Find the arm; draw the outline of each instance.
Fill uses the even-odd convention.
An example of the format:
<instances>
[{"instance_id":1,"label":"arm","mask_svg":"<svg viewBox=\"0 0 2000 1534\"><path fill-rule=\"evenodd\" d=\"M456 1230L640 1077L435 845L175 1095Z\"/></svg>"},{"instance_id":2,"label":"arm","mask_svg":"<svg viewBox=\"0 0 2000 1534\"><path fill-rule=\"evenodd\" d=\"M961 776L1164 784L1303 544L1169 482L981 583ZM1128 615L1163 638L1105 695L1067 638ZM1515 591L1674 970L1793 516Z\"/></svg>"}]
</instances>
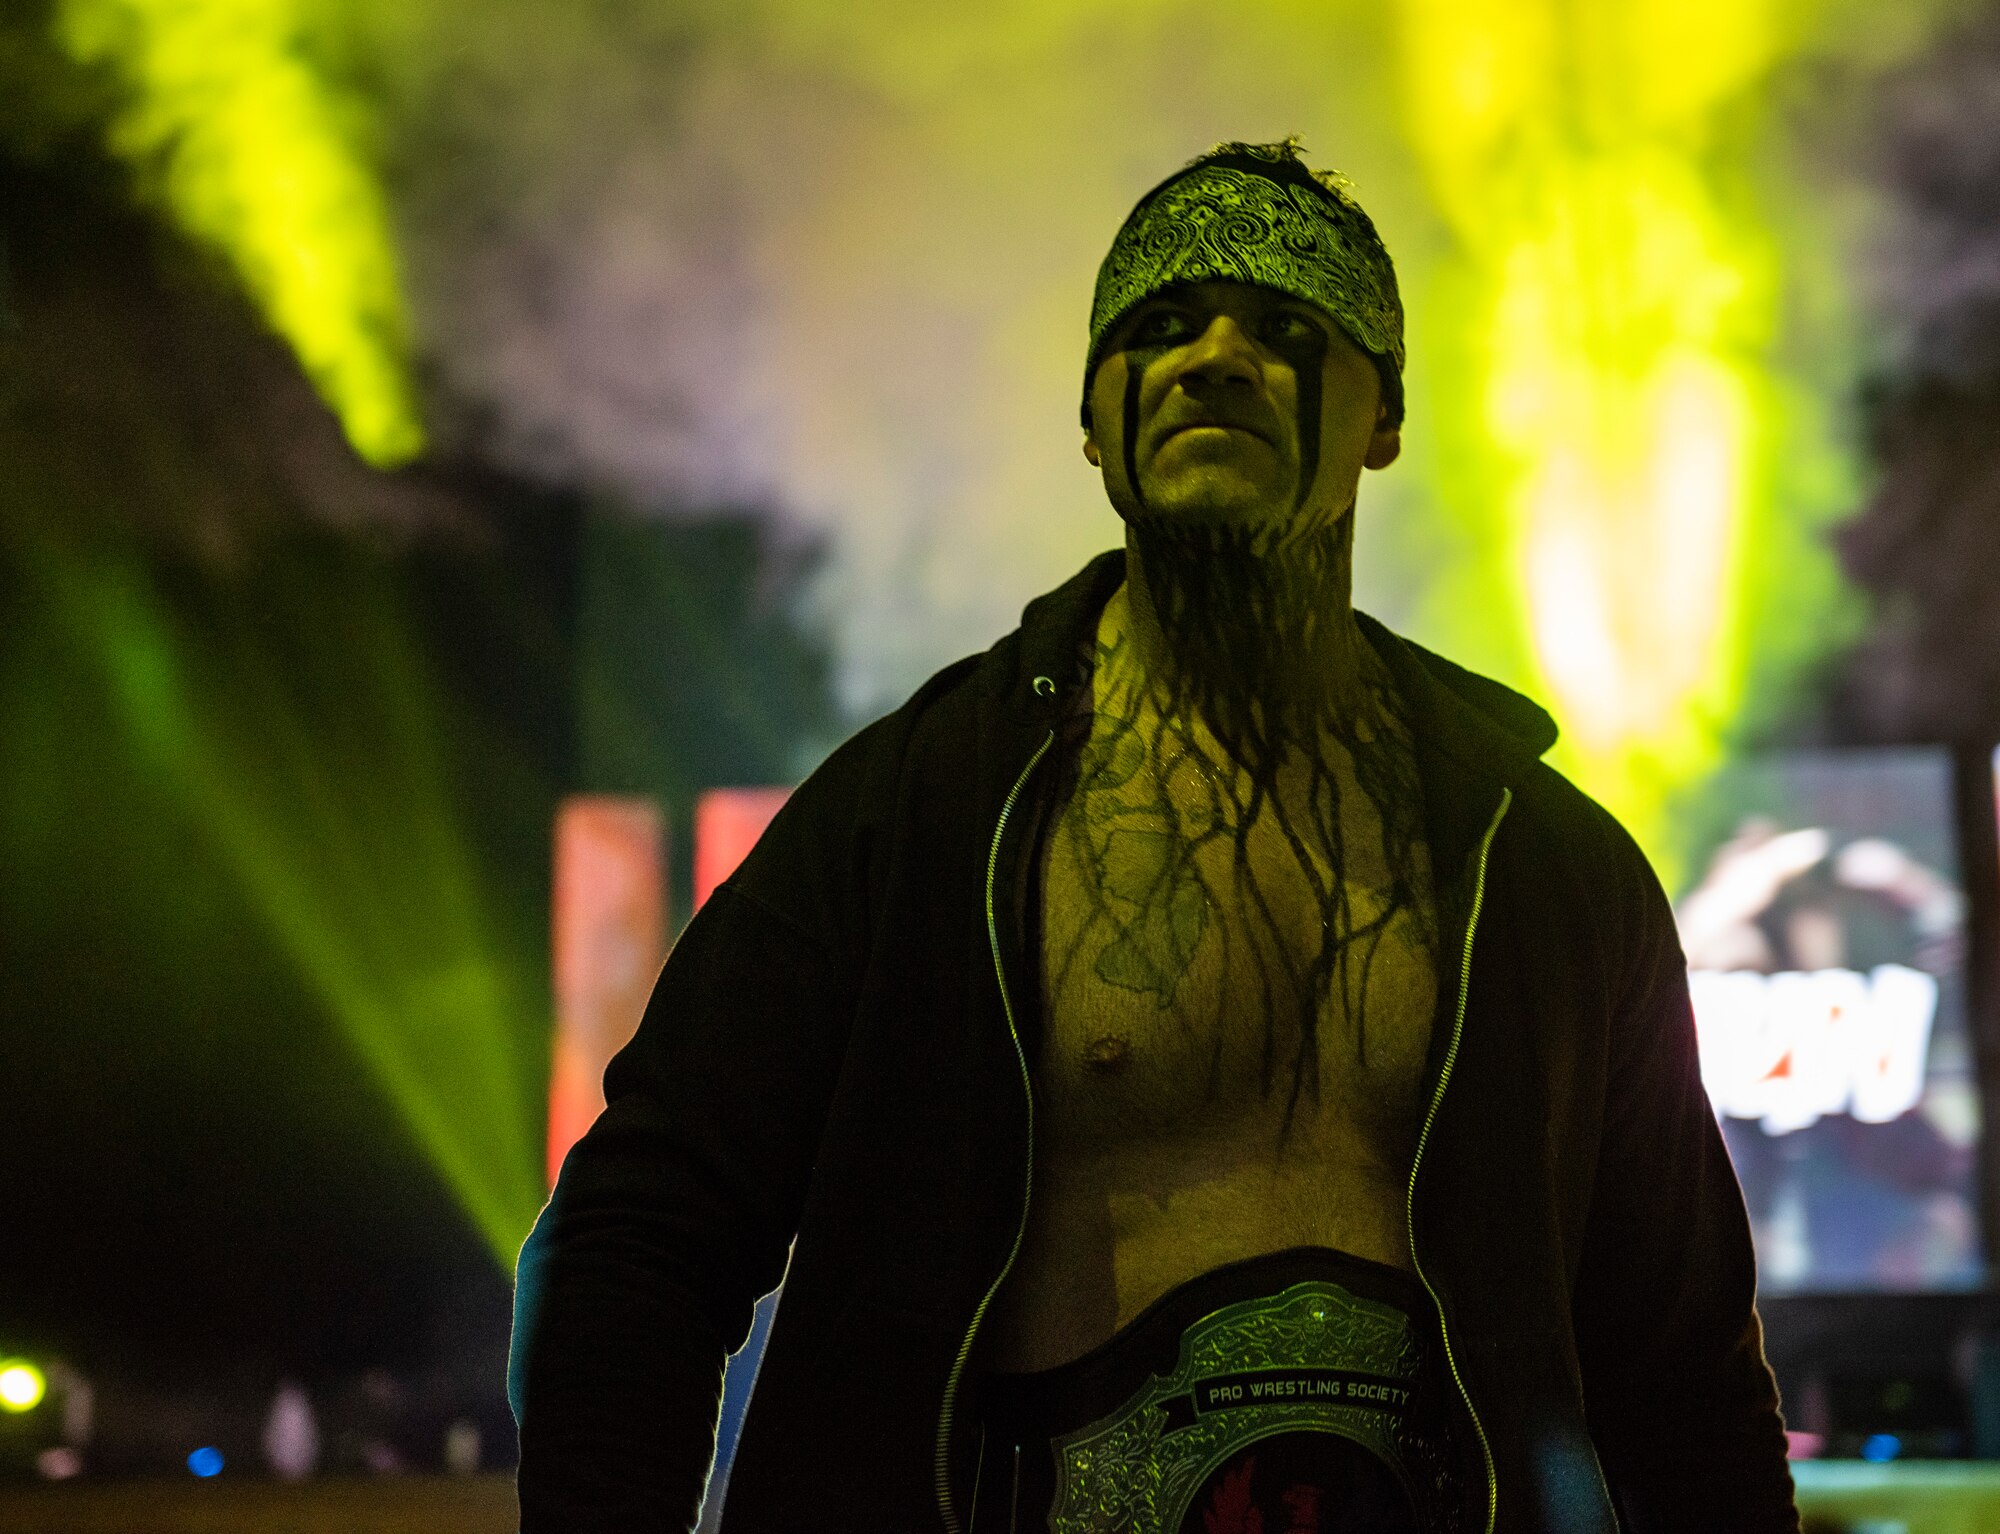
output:
<instances>
[{"instance_id":1,"label":"arm","mask_svg":"<svg viewBox=\"0 0 2000 1534\"><path fill-rule=\"evenodd\" d=\"M1623 980L1613 999L1604 1125L1572 1309L1590 1428L1622 1516L1633 1534L1725 1528L1745 1534L1790 1534L1798 1528L1775 1384L1763 1355L1748 1221L1728 1154L1701 1083L1685 969L1666 897L1636 848L1619 833L1623 876L1606 933L1611 971Z\"/></svg>"},{"instance_id":2,"label":"arm","mask_svg":"<svg viewBox=\"0 0 2000 1534\"><path fill-rule=\"evenodd\" d=\"M618 1534L693 1526L709 1468L725 1355L743 1344L756 1298L778 1286L796 1225L852 1010L836 966L822 942L733 883L718 890L681 937L659 981L637 1035L606 1071L607 1109L566 1159L556 1190L521 1255L509 1387L520 1431L519 1492L522 1534Z\"/></svg>"}]
</instances>

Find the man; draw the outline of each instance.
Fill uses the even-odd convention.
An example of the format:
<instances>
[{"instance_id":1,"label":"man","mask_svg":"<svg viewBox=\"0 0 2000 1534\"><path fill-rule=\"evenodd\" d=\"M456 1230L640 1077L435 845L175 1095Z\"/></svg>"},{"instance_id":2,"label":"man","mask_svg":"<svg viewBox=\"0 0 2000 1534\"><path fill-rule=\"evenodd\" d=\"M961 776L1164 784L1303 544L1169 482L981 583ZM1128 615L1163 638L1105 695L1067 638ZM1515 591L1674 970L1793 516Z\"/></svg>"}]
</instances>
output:
<instances>
[{"instance_id":1,"label":"man","mask_svg":"<svg viewBox=\"0 0 2000 1534\"><path fill-rule=\"evenodd\" d=\"M1147 194L1100 270L1085 378L1085 448L1126 528L1125 548L1029 606L1019 631L951 668L833 754L679 941L635 1041L606 1073L609 1108L574 1153L523 1257L515 1366L524 1532L678 1528L698 1506L724 1353L742 1343L756 1296L786 1281L729 1487L727 1530L1444 1531L1796 1529L1740 1196L1700 1085L1683 968L1666 900L1637 850L1609 817L1537 760L1556 732L1537 706L1395 637L1350 607L1356 483L1399 451L1403 317L1388 256L1352 195L1285 144L1219 146Z\"/></svg>"}]
</instances>

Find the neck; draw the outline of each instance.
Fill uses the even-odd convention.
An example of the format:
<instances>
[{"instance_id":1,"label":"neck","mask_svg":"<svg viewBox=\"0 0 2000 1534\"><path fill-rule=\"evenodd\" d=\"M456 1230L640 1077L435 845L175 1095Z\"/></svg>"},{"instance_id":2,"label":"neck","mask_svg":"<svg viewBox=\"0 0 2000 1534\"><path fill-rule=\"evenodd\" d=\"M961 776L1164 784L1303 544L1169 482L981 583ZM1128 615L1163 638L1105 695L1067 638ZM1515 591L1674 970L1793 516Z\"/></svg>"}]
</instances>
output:
<instances>
[{"instance_id":1,"label":"neck","mask_svg":"<svg viewBox=\"0 0 2000 1534\"><path fill-rule=\"evenodd\" d=\"M1127 578L1105 617L1119 639L1121 680L1169 718L1203 726L1239 763L1276 765L1274 758L1315 742L1326 722L1352 710L1369 650L1354 621L1352 605L1352 515L1289 544L1267 550L1232 532L1127 525Z\"/></svg>"}]
</instances>

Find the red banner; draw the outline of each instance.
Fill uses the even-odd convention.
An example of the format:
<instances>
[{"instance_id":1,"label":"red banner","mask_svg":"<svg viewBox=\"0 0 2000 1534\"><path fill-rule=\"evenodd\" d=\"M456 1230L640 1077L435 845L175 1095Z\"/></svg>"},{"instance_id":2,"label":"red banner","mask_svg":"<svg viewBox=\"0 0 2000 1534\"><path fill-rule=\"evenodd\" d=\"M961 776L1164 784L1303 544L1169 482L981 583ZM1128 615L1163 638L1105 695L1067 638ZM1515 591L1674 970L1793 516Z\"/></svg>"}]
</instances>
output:
<instances>
[{"instance_id":1,"label":"red banner","mask_svg":"<svg viewBox=\"0 0 2000 1534\"><path fill-rule=\"evenodd\" d=\"M556 1016L547 1144L547 1169L551 1185L570 1146L586 1131L604 1105L601 1082L604 1066L635 1032L666 951L665 837L660 812L649 800L606 796L574 796L563 802L556 822L553 913L554 977Z\"/></svg>"},{"instance_id":2,"label":"red banner","mask_svg":"<svg viewBox=\"0 0 2000 1534\"><path fill-rule=\"evenodd\" d=\"M736 869L790 795L786 787L715 789L700 795L695 808L694 882L693 901L697 911L714 889Z\"/></svg>"}]
</instances>

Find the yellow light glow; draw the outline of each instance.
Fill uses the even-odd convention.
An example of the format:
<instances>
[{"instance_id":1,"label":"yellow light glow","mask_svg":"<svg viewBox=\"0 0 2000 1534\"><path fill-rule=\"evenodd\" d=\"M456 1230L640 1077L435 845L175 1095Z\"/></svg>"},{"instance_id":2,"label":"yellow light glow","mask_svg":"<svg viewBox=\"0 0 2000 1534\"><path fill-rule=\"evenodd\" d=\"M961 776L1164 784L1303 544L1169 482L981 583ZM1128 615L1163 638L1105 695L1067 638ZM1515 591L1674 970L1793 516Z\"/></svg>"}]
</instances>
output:
<instances>
[{"instance_id":1,"label":"yellow light glow","mask_svg":"<svg viewBox=\"0 0 2000 1534\"><path fill-rule=\"evenodd\" d=\"M41 1402L46 1392L46 1381L41 1371L32 1364L17 1360L0 1365L0 1408L17 1414L31 1410Z\"/></svg>"},{"instance_id":2,"label":"yellow light glow","mask_svg":"<svg viewBox=\"0 0 2000 1534\"><path fill-rule=\"evenodd\" d=\"M1414 146L1473 278L1469 313L1449 317L1478 335L1464 407L1482 421L1486 469L1469 477L1492 500L1496 573L1519 597L1527 657L1566 730L1557 760L1658 852L1663 797L1713 764L1741 691L1744 531L1770 441L1756 386L1774 320L1775 260L1768 232L1726 200L1706 168L1716 117L1781 56L1800 8L1770 0L1642 0L1616 7L1576 7L1553 0L1405 0L1401 43Z\"/></svg>"},{"instance_id":3,"label":"yellow light glow","mask_svg":"<svg viewBox=\"0 0 2000 1534\"><path fill-rule=\"evenodd\" d=\"M404 367L406 326L384 198L355 144L361 114L311 63L298 0L62 0L57 31L76 59L113 67L126 87L127 103L110 128L111 148L140 169L185 231L224 254L272 326L290 343L315 387L338 416L356 453L379 467L405 462L420 452L424 440Z\"/></svg>"}]
</instances>

